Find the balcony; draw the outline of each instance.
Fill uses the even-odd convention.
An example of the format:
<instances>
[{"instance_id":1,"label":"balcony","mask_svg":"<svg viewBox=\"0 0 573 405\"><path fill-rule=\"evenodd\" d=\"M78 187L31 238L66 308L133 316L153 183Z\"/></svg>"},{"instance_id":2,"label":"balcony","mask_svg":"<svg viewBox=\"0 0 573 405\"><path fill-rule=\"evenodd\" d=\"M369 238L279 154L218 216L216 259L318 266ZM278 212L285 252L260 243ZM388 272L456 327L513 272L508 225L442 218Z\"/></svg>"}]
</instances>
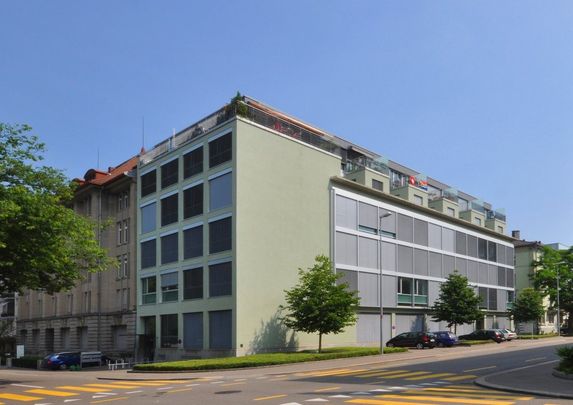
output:
<instances>
[{"instance_id":1,"label":"balcony","mask_svg":"<svg viewBox=\"0 0 573 405\"><path fill-rule=\"evenodd\" d=\"M493 211L489 210L486 213L486 217L485 224L486 228L490 229L501 234L505 234L506 228L506 216L503 210L497 210Z\"/></svg>"},{"instance_id":2,"label":"balcony","mask_svg":"<svg viewBox=\"0 0 573 405\"><path fill-rule=\"evenodd\" d=\"M344 169L344 177L380 191L388 193L390 189L389 174L388 176L389 171L386 159L380 158L375 160L364 156L346 162Z\"/></svg>"},{"instance_id":3,"label":"balcony","mask_svg":"<svg viewBox=\"0 0 573 405\"><path fill-rule=\"evenodd\" d=\"M428 296L426 295L406 294L398 293L397 300L398 305L421 306L428 306Z\"/></svg>"},{"instance_id":4,"label":"balcony","mask_svg":"<svg viewBox=\"0 0 573 405\"><path fill-rule=\"evenodd\" d=\"M408 183L403 186L394 188L391 190L391 194L395 196L406 200L414 204L426 207L428 207L428 192L422 188L412 184Z\"/></svg>"},{"instance_id":5,"label":"balcony","mask_svg":"<svg viewBox=\"0 0 573 405\"><path fill-rule=\"evenodd\" d=\"M481 226L485 226L486 215L486 211L483 204L480 200L473 200L468 203L467 209L460 211L459 215L460 219L470 222L475 225Z\"/></svg>"},{"instance_id":6,"label":"balcony","mask_svg":"<svg viewBox=\"0 0 573 405\"><path fill-rule=\"evenodd\" d=\"M453 217L457 219L459 215L458 194L457 189L450 188L442 191L438 194L433 192L429 190L428 200L429 200L428 204L429 208L436 210L442 213Z\"/></svg>"}]
</instances>

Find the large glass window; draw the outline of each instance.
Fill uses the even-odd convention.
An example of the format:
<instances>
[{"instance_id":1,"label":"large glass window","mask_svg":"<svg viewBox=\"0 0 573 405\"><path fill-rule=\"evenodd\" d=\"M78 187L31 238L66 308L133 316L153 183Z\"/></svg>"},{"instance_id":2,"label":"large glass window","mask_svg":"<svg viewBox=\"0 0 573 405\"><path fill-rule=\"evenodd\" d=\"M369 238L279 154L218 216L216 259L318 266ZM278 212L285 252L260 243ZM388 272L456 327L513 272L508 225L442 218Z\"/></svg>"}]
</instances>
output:
<instances>
[{"instance_id":1,"label":"large glass window","mask_svg":"<svg viewBox=\"0 0 573 405\"><path fill-rule=\"evenodd\" d=\"M142 304L155 304L156 302L157 285L156 284L156 276L141 278L142 294Z\"/></svg>"},{"instance_id":2,"label":"large glass window","mask_svg":"<svg viewBox=\"0 0 573 405\"><path fill-rule=\"evenodd\" d=\"M148 195L156 192L156 170L147 173L141 176L141 197L144 197Z\"/></svg>"},{"instance_id":3,"label":"large glass window","mask_svg":"<svg viewBox=\"0 0 573 405\"><path fill-rule=\"evenodd\" d=\"M156 203L152 203L141 208L141 233L147 233L156 230Z\"/></svg>"},{"instance_id":4,"label":"large glass window","mask_svg":"<svg viewBox=\"0 0 573 405\"><path fill-rule=\"evenodd\" d=\"M223 311L209 311L209 343L210 349L232 349L232 310L225 310Z\"/></svg>"},{"instance_id":5,"label":"large glass window","mask_svg":"<svg viewBox=\"0 0 573 405\"><path fill-rule=\"evenodd\" d=\"M414 243L419 245L428 246L428 222L416 219L414 221Z\"/></svg>"},{"instance_id":6,"label":"large glass window","mask_svg":"<svg viewBox=\"0 0 573 405\"><path fill-rule=\"evenodd\" d=\"M183 156L183 172L184 178L188 178L197 174L201 173L203 170L203 147L200 147L190 152L189 152Z\"/></svg>"},{"instance_id":7,"label":"large glass window","mask_svg":"<svg viewBox=\"0 0 573 405\"><path fill-rule=\"evenodd\" d=\"M178 183L178 165L179 159L174 160L169 162L161 166L161 188L163 189L174 184Z\"/></svg>"},{"instance_id":8,"label":"large glass window","mask_svg":"<svg viewBox=\"0 0 573 405\"><path fill-rule=\"evenodd\" d=\"M407 273L413 273L413 248L399 245L398 248L398 258L397 262L398 266L398 272Z\"/></svg>"},{"instance_id":9,"label":"large glass window","mask_svg":"<svg viewBox=\"0 0 573 405\"><path fill-rule=\"evenodd\" d=\"M379 226L378 221L379 223L378 211L377 207L372 205L360 202L359 205L359 229L370 233L377 234Z\"/></svg>"},{"instance_id":10,"label":"large glass window","mask_svg":"<svg viewBox=\"0 0 573 405\"><path fill-rule=\"evenodd\" d=\"M165 264L178 261L178 233L174 233L166 236L161 237L161 264Z\"/></svg>"},{"instance_id":11,"label":"large glass window","mask_svg":"<svg viewBox=\"0 0 573 405\"><path fill-rule=\"evenodd\" d=\"M451 229L447 228L443 227L445 228L442 228L442 249L446 251L454 253L455 251L455 231Z\"/></svg>"},{"instance_id":12,"label":"large glass window","mask_svg":"<svg viewBox=\"0 0 573 405\"><path fill-rule=\"evenodd\" d=\"M413 283L413 279L409 278L402 277L398 277L398 305L412 305Z\"/></svg>"},{"instance_id":13,"label":"large glass window","mask_svg":"<svg viewBox=\"0 0 573 405\"><path fill-rule=\"evenodd\" d=\"M469 235L468 234L467 241L467 252L468 256L470 256L476 258L478 257L478 252L477 237Z\"/></svg>"},{"instance_id":14,"label":"large glass window","mask_svg":"<svg viewBox=\"0 0 573 405\"><path fill-rule=\"evenodd\" d=\"M199 299L203 298L203 267L183 271L184 281L184 299Z\"/></svg>"},{"instance_id":15,"label":"large glass window","mask_svg":"<svg viewBox=\"0 0 573 405\"><path fill-rule=\"evenodd\" d=\"M232 160L232 135L233 134L229 133L210 142L209 143L209 167L211 168L220 164Z\"/></svg>"},{"instance_id":16,"label":"large glass window","mask_svg":"<svg viewBox=\"0 0 573 405\"><path fill-rule=\"evenodd\" d=\"M190 350L199 350L203 349L203 312L196 312L194 313L187 313L183 314L184 339L183 340L184 348Z\"/></svg>"},{"instance_id":17,"label":"large glass window","mask_svg":"<svg viewBox=\"0 0 573 405\"><path fill-rule=\"evenodd\" d=\"M165 226L178 221L178 194L175 194L168 197L161 199L161 226Z\"/></svg>"},{"instance_id":18,"label":"large glass window","mask_svg":"<svg viewBox=\"0 0 573 405\"><path fill-rule=\"evenodd\" d=\"M478 258L480 259L487 260L487 241L483 239L479 238L478 239Z\"/></svg>"},{"instance_id":19,"label":"large glass window","mask_svg":"<svg viewBox=\"0 0 573 405\"><path fill-rule=\"evenodd\" d=\"M230 206L232 203L232 173L227 173L227 174L217 177L209 181L209 206L210 211L212 211L226 207Z\"/></svg>"},{"instance_id":20,"label":"large glass window","mask_svg":"<svg viewBox=\"0 0 573 405\"><path fill-rule=\"evenodd\" d=\"M188 259L201 256L203 255L203 225L188 229L183 232L184 255L184 259Z\"/></svg>"},{"instance_id":21,"label":"large glass window","mask_svg":"<svg viewBox=\"0 0 573 405\"><path fill-rule=\"evenodd\" d=\"M184 218L189 218L203 213L203 185L202 183L184 190L183 193L183 202Z\"/></svg>"},{"instance_id":22,"label":"large glass window","mask_svg":"<svg viewBox=\"0 0 573 405\"><path fill-rule=\"evenodd\" d=\"M488 260L491 261L496 262L497 260L497 254L496 243L489 241L488 242Z\"/></svg>"},{"instance_id":23,"label":"large glass window","mask_svg":"<svg viewBox=\"0 0 573 405\"><path fill-rule=\"evenodd\" d=\"M156 240L155 239L143 242L142 242L140 246L141 247L140 251L141 259L141 268L143 269L156 266L157 262L156 261Z\"/></svg>"},{"instance_id":24,"label":"large glass window","mask_svg":"<svg viewBox=\"0 0 573 405\"><path fill-rule=\"evenodd\" d=\"M483 309L487 309L488 305L488 289L484 287L479 287L478 289L478 293L481 301L480 302L479 307Z\"/></svg>"},{"instance_id":25,"label":"large glass window","mask_svg":"<svg viewBox=\"0 0 573 405\"><path fill-rule=\"evenodd\" d=\"M337 195L336 198L336 225L352 229L357 229L357 201L355 200L344 197Z\"/></svg>"},{"instance_id":26,"label":"large glass window","mask_svg":"<svg viewBox=\"0 0 573 405\"><path fill-rule=\"evenodd\" d=\"M212 254L232 249L232 218L228 217L220 220L209 223L209 253Z\"/></svg>"},{"instance_id":27,"label":"large glass window","mask_svg":"<svg viewBox=\"0 0 573 405\"><path fill-rule=\"evenodd\" d=\"M232 295L232 266L231 262L227 262L223 263L209 266L209 297Z\"/></svg>"},{"instance_id":28,"label":"large glass window","mask_svg":"<svg viewBox=\"0 0 573 405\"><path fill-rule=\"evenodd\" d=\"M467 238L466 234L462 232L456 231L456 253L458 254L467 255Z\"/></svg>"},{"instance_id":29,"label":"large glass window","mask_svg":"<svg viewBox=\"0 0 573 405\"><path fill-rule=\"evenodd\" d=\"M161 347L164 348L177 347L178 343L178 314L169 314L167 315L161 315L160 319L161 323Z\"/></svg>"},{"instance_id":30,"label":"large glass window","mask_svg":"<svg viewBox=\"0 0 573 405\"><path fill-rule=\"evenodd\" d=\"M178 300L178 272L174 272L170 273L161 275L161 284L162 298L162 302L172 302Z\"/></svg>"},{"instance_id":31,"label":"large glass window","mask_svg":"<svg viewBox=\"0 0 573 405\"><path fill-rule=\"evenodd\" d=\"M398 214L398 220L397 239L408 242L413 242L413 218L402 214Z\"/></svg>"},{"instance_id":32,"label":"large glass window","mask_svg":"<svg viewBox=\"0 0 573 405\"><path fill-rule=\"evenodd\" d=\"M414 279L414 305L419 305L423 306L428 304L428 281L426 280Z\"/></svg>"}]
</instances>

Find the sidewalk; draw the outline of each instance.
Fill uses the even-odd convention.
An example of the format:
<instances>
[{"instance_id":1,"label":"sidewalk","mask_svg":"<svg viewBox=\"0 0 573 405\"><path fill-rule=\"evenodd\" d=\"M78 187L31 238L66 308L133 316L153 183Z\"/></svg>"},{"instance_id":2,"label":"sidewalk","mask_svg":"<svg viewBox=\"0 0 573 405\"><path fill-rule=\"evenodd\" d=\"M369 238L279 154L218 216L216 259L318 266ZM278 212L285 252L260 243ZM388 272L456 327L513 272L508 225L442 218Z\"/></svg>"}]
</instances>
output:
<instances>
[{"instance_id":1,"label":"sidewalk","mask_svg":"<svg viewBox=\"0 0 573 405\"><path fill-rule=\"evenodd\" d=\"M505 371L488 375L477 379L475 383L480 386L493 389L526 394L530 394L558 398L573 399L573 380L559 378L552 375L553 370L559 360L555 360L538 364Z\"/></svg>"}]
</instances>

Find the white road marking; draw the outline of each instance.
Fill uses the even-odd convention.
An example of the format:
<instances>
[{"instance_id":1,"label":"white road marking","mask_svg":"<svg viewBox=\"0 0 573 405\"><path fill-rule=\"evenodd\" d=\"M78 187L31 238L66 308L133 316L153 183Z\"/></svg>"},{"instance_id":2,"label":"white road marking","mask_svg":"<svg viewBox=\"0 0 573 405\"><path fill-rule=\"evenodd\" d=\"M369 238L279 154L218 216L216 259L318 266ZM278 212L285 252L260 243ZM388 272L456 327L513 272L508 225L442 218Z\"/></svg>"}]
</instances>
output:
<instances>
[{"instance_id":1,"label":"white road marking","mask_svg":"<svg viewBox=\"0 0 573 405\"><path fill-rule=\"evenodd\" d=\"M175 388L172 386L168 386L170 387L165 387L157 388L157 390L166 390Z\"/></svg>"},{"instance_id":2,"label":"white road marking","mask_svg":"<svg viewBox=\"0 0 573 405\"><path fill-rule=\"evenodd\" d=\"M187 387L191 387L201 385L197 383L193 383L195 384L190 384L184 385Z\"/></svg>"},{"instance_id":3,"label":"white road marking","mask_svg":"<svg viewBox=\"0 0 573 405\"><path fill-rule=\"evenodd\" d=\"M117 395L117 393L105 392L99 392L95 394L97 395L112 396Z\"/></svg>"},{"instance_id":4,"label":"white road marking","mask_svg":"<svg viewBox=\"0 0 573 405\"><path fill-rule=\"evenodd\" d=\"M144 392L141 390L136 390L138 391L133 391L127 392L124 394L132 394Z\"/></svg>"},{"instance_id":5,"label":"white road marking","mask_svg":"<svg viewBox=\"0 0 573 405\"><path fill-rule=\"evenodd\" d=\"M328 400L327 399L319 398L315 398L313 399L309 399L304 402L328 402Z\"/></svg>"},{"instance_id":6,"label":"white road marking","mask_svg":"<svg viewBox=\"0 0 573 405\"><path fill-rule=\"evenodd\" d=\"M74 402L82 400L80 399L67 399L63 401L65 402L64 403L70 402Z\"/></svg>"},{"instance_id":7,"label":"white road marking","mask_svg":"<svg viewBox=\"0 0 573 405\"><path fill-rule=\"evenodd\" d=\"M395 387L390 387L390 389L395 390L403 390L407 389L406 387L398 386L393 386Z\"/></svg>"},{"instance_id":8,"label":"white road marking","mask_svg":"<svg viewBox=\"0 0 573 405\"><path fill-rule=\"evenodd\" d=\"M12 386L16 386L30 388L35 388L42 389L46 387L32 385L18 384L13 383Z\"/></svg>"},{"instance_id":9,"label":"white road marking","mask_svg":"<svg viewBox=\"0 0 573 405\"><path fill-rule=\"evenodd\" d=\"M213 381L215 382L211 382L211 384L220 384L225 382L223 381Z\"/></svg>"},{"instance_id":10,"label":"white road marking","mask_svg":"<svg viewBox=\"0 0 573 405\"><path fill-rule=\"evenodd\" d=\"M351 395L371 395L371 393L370 392L362 391L358 391L356 392L352 392Z\"/></svg>"},{"instance_id":11,"label":"white road marking","mask_svg":"<svg viewBox=\"0 0 573 405\"><path fill-rule=\"evenodd\" d=\"M369 391L373 392L391 392L391 390L385 389L374 389Z\"/></svg>"},{"instance_id":12,"label":"white road marking","mask_svg":"<svg viewBox=\"0 0 573 405\"><path fill-rule=\"evenodd\" d=\"M338 395L334 395L328 396L331 398L352 398L351 396L339 394Z\"/></svg>"},{"instance_id":13,"label":"white road marking","mask_svg":"<svg viewBox=\"0 0 573 405\"><path fill-rule=\"evenodd\" d=\"M539 360L543 360L547 358L545 357L539 357L537 358L536 358L525 360L525 362L530 362Z\"/></svg>"}]
</instances>

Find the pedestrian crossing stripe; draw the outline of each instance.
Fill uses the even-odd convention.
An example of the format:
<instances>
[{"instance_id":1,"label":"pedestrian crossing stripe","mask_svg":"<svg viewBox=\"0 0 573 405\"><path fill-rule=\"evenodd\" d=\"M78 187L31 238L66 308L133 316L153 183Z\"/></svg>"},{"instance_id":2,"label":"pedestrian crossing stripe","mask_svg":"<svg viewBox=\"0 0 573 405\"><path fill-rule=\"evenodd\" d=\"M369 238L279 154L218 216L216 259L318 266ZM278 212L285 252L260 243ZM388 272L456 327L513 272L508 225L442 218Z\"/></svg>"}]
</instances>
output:
<instances>
[{"instance_id":1,"label":"pedestrian crossing stripe","mask_svg":"<svg viewBox=\"0 0 573 405\"><path fill-rule=\"evenodd\" d=\"M102 389L98 388L94 388L78 386L58 386L57 389L60 389L72 391L86 392L93 393L97 393L102 392Z\"/></svg>"},{"instance_id":2,"label":"pedestrian crossing stripe","mask_svg":"<svg viewBox=\"0 0 573 405\"><path fill-rule=\"evenodd\" d=\"M500 393L496 394L490 392L492 391L487 391L483 392L478 390L457 390L452 392L442 391L436 391L429 389L425 389L421 391L419 390L410 390L402 392L405 394L421 394L426 395L445 396L470 397L483 398L517 400L529 400L534 398L532 397L517 397L510 395Z\"/></svg>"},{"instance_id":3,"label":"pedestrian crossing stripe","mask_svg":"<svg viewBox=\"0 0 573 405\"><path fill-rule=\"evenodd\" d=\"M443 378L444 381L458 381L468 379L478 378L476 377L478 376L469 374L467 375L462 375L451 377Z\"/></svg>"},{"instance_id":4,"label":"pedestrian crossing stripe","mask_svg":"<svg viewBox=\"0 0 573 405\"><path fill-rule=\"evenodd\" d=\"M376 370L376 371L365 373L357 376L357 377L362 378L369 378L378 376L382 376L396 374L404 373L410 371L408 370Z\"/></svg>"},{"instance_id":5,"label":"pedestrian crossing stripe","mask_svg":"<svg viewBox=\"0 0 573 405\"><path fill-rule=\"evenodd\" d=\"M85 384L86 386L91 387L107 388L108 389L112 388L127 389L131 389L140 388L140 386L132 385L122 385L104 384Z\"/></svg>"},{"instance_id":6,"label":"pedestrian crossing stripe","mask_svg":"<svg viewBox=\"0 0 573 405\"><path fill-rule=\"evenodd\" d=\"M58 391L43 389L32 389L30 390L26 390L27 393L37 394L49 396L64 397L66 397L78 395L77 393L74 393L62 391Z\"/></svg>"},{"instance_id":7,"label":"pedestrian crossing stripe","mask_svg":"<svg viewBox=\"0 0 573 405\"><path fill-rule=\"evenodd\" d=\"M31 401L35 401L43 399L42 397L32 396L8 393L3 393L1 394L0 395L0 399L8 399L18 401L25 401L23 402Z\"/></svg>"},{"instance_id":8,"label":"pedestrian crossing stripe","mask_svg":"<svg viewBox=\"0 0 573 405\"><path fill-rule=\"evenodd\" d=\"M436 404L427 403L415 402L391 401L371 399L355 399L353 400L345 401L348 403L362 404L369 405L434 405Z\"/></svg>"},{"instance_id":9,"label":"pedestrian crossing stripe","mask_svg":"<svg viewBox=\"0 0 573 405\"><path fill-rule=\"evenodd\" d=\"M146 382L137 382L137 385L140 386L164 386L168 383L149 382L145 381ZM134 385L134 382L128 381L114 381L109 383L112 383L110 384L125 385Z\"/></svg>"}]
</instances>

